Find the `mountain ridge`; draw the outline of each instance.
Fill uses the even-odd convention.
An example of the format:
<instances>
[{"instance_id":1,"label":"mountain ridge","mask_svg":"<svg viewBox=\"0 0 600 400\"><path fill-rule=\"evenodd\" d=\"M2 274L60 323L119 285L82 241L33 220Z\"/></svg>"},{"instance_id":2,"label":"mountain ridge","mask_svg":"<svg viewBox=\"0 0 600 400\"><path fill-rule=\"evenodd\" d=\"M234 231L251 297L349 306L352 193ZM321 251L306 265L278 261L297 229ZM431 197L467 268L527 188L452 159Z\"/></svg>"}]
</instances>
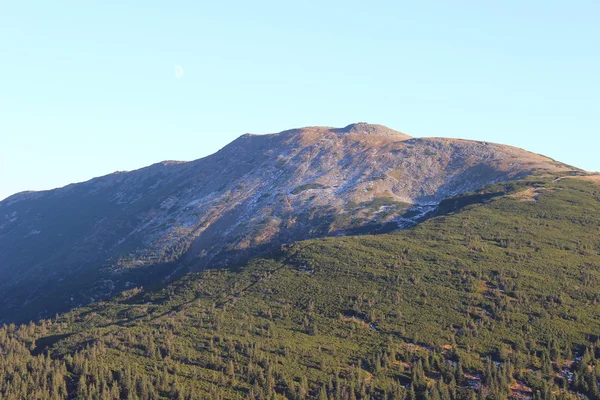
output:
<instances>
[{"instance_id":1,"label":"mountain ridge","mask_svg":"<svg viewBox=\"0 0 600 400\"><path fill-rule=\"evenodd\" d=\"M185 160L164 160L142 167L131 170L118 170L107 174L94 177L84 181L70 183L63 186L49 189L37 190L27 190L15 193L0 201L16 200L15 196L19 197L30 194L41 193L63 189L75 185L87 183L98 179L110 177L116 175L140 171L159 166L167 166L191 163L197 162L218 153L239 140L257 137L267 137L275 135L288 134L299 134L313 132L348 133L354 134L361 133L403 137L402 141L411 139L422 140L457 141L474 142L492 145L497 145L522 151L554 161L553 159L538 153L534 153L528 150L515 146L486 141L444 137L440 136L424 137L413 137L379 124L371 124L363 122L356 122L348 125L342 128L338 128L329 126L307 126L300 128L294 128L275 133L246 133L241 135L220 149L213 153L201 158L187 161ZM359 127L366 127L366 129L361 131Z\"/></svg>"},{"instance_id":2,"label":"mountain ridge","mask_svg":"<svg viewBox=\"0 0 600 400\"><path fill-rule=\"evenodd\" d=\"M238 262L286 243L312 238L405 227L412 223L406 216L425 212L447 197L476 190L492 183L522 178L533 173L563 173L571 169L553 160L517 148L492 143L442 138L413 138L383 126L357 123L343 128L307 127L265 135L242 135L215 153L191 162L161 162L135 171L114 173L54 190L14 195L0 203L0 287L6 294L0 297L0 312L16 312L20 303L36 305L36 314L48 312L39 294L51 290L65 309L102 298L146 279L147 271L159 271L154 280L170 276L176 270L196 269ZM186 261L173 267L175 261Z\"/></svg>"}]
</instances>

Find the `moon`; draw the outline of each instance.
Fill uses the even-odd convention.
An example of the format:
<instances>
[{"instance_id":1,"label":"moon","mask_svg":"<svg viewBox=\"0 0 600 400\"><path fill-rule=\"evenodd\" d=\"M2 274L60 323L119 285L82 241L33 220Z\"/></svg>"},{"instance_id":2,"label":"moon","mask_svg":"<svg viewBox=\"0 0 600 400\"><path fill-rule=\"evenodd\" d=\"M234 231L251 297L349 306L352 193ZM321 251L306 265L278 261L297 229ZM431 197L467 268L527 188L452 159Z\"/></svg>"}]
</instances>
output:
<instances>
[{"instance_id":1,"label":"moon","mask_svg":"<svg viewBox=\"0 0 600 400\"><path fill-rule=\"evenodd\" d=\"M174 68L174 75L176 79L181 79L184 75L184 70L182 66L178 64L175 64L173 68Z\"/></svg>"}]
</instances>

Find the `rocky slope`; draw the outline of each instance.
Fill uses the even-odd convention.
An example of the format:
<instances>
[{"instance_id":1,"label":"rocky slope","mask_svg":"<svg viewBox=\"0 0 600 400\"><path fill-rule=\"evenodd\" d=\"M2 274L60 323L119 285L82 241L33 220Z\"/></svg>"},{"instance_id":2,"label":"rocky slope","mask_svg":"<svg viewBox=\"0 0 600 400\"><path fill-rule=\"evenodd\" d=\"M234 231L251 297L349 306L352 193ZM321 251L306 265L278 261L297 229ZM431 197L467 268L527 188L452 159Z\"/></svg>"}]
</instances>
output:
<instances>
[{"instance_id":1,"label":"rocky slope","mask_svg":"<svg viewBox=\"0 0 600 400\"><path fill-rule=\"evenodd\" d=\"M359 123L342 128L310 127L266 135L243 135L213 155L191 162L163 162L133 172L120 172L50 191L20 193L0 202L0 320L35 318L105 297L134 284L156 282L171 274L234 262L274 248L281 244L312 237L387 230L405 226L408 218L452 195L475 190L493 182L517 179L533 173L557 173L571 168L545 157L513 147L483 142L438 138L413 138L382 126Z\"/></svg>"}]
</instances>

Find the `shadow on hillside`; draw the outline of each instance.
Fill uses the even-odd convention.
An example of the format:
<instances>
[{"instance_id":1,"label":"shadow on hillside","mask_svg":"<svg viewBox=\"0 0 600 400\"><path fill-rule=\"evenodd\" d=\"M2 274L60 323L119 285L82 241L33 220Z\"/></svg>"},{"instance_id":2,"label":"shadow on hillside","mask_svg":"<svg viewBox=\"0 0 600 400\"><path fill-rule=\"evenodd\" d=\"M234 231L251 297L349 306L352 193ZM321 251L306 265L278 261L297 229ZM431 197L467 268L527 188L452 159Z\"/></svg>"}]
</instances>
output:
<instances>
[{"instance_id":1,"label":"shadow on hillside","mask_svg":"<svg viewBox=\"0 0 600 400\"><path fill-rule=\"evenodd\" d=\"M416 198L415 202L419 204L426 204L440 198L445 199L458 193L466 193L479 190L484 187L489 186L490 182L502 182L517 179L524 176L510 176L510 172L500 171L489 165L482 163L473 166L453 177L443 185L439 187L433 195L426 195ZM447 169L453 169L452 165L448 165Z\"/></svg>"},{"instance_id":2,"label":"shadow on hillside","mask_svg":"<svg viewBox=\"0 0 600 400\"><path fill-rule=\"evenodd\" d=\"M35 341L35 348L32 350L30 352L32 356L38 356L58 342L71 336L71 334L64 334L60 335L53 335L40 338Z\"/></svg>"}]
</instances>

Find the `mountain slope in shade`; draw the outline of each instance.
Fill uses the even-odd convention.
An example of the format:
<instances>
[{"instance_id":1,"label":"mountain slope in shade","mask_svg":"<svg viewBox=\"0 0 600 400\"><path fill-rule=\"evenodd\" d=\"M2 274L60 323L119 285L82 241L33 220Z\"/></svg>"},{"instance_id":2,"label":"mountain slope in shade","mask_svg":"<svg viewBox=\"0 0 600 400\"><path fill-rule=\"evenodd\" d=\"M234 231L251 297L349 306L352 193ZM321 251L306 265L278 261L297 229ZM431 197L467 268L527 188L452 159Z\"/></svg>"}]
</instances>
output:
<instances>
[{"instance_id":1,"label":"mountain slope in shade","mask_svg":"<svg viewBox=\"0 0 600 400\"><path fill-rule=\"evenodd\" d=\"M572 169L548 158L513 147L483 142L440 138L413 138L380 125L358 123L342 128L310 127L266 135L243 135L213 155L191 162L164 162L131 172L117 173L50 191L20 193L0 203L0 320L34 318L106 297L134 284L151 284L171 274L238 261L286 243L308 238L398 227L411 206L433 206L449 196L472 191L494 182L518 179L533 173L558 173Z\"/></svg>"}]
</instances>

